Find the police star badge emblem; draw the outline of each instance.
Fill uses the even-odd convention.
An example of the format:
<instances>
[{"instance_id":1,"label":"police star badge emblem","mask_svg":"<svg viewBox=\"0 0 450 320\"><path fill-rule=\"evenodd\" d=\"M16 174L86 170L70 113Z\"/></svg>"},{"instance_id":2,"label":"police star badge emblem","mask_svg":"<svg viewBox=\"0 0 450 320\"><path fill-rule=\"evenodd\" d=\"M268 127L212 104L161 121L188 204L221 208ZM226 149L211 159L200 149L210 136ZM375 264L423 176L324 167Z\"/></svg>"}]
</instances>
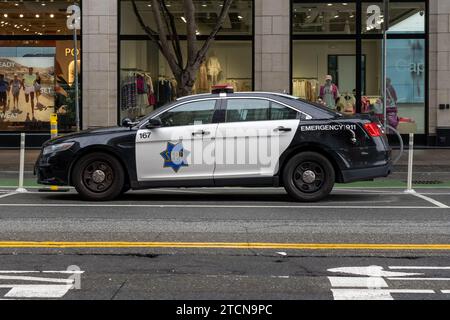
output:
<instances>
[{"instance_id":1,"label":"police star badge emblem","mask_svg":"<svg viewBox=\"0 0 450 320\"><path fill-rule=\"evenodd\" d=\"M181 167L188 167L187 157L190 155L190 152L184 148L181 141L175 144L168 142L166 150L160 153L164 160L164 168L172 168L177 174Z\"/></svg>"}]
</instances>

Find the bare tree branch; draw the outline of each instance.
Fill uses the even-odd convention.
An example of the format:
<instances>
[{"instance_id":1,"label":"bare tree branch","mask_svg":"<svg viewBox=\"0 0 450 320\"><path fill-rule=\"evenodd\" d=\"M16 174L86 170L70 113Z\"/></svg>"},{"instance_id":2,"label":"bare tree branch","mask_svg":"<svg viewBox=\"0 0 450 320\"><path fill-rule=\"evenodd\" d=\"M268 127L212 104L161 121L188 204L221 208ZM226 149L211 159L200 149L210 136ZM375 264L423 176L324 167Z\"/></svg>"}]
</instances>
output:
<instances>
[{"instance_id":1,"label":"bare tree branch","mask_svg":"<svg viewBox=\"0 0 450 320\"><path fill-rule=\"evenodd\" d=\"M183 57L180 44L180 39L177 30L174 16L169 10L166 4L165 0L161 0L162 7L162 11L167 17L166 22L166 26L169 31L173 49L177 57L178 60L178 64L182 69L184 64L183 60Z\"/></svg>"},{"instance_id":2,"label":"bare tree branch","mask_svg":"<svg viewBox=\"0 0 450 320\"><path fill-rule=\"evenodd\" d=\"M187 32L188 60L188 66L192 66L195 64L195 60L197 51L197 36L196 38L197 27L195 19L195 6L192 0L184 0L184 12L187 24L186 28Z\"/></svg>"},{"instance_id":3,"label":"bare tree branch","mask_svg":"<svg viewBox=\"0 0 450 320\"><path fill-rule=\"evenodd\" d=\"M154 11L153 9L154 17L159 33L159 38L161 45L161 50L163 54L170 66L173 72L176 73L180 72L183 68L179 66L173 53L171 52L169 42L168 44L167 34L161 13L158 9L162 3L158 0L152 0Z\"/></svg>"},{"instance_id":4,"label":"bare tree branch","mask_svg":"<svg viewBox=\"0 0 450 320\"><path fill-rule=\"evenodd\" d=\"M233 0L224 0L220 15L219 16L217 20L217 22L215 26L211 32L208 38L205 42L202 47L198 52L194 63L200 65L203 61L214 39L217 35L217 34L220 30L225 20L226 16L227 16Z\"/></svg>"},{"instance_id":5,"label":"bare tree branch","mask_svg":"<svg viewBox=\"0 0 450 320\"><path fill-rule=\"evenodd\" d=\"M134 12L137 18L139 23L143 29L152 41L156 43L160 49L162 49L160 43L158 39L158 33L146 25L141 15L138 10L135 0L132 0L132 4Z\"/></svg>"}]
</instances>

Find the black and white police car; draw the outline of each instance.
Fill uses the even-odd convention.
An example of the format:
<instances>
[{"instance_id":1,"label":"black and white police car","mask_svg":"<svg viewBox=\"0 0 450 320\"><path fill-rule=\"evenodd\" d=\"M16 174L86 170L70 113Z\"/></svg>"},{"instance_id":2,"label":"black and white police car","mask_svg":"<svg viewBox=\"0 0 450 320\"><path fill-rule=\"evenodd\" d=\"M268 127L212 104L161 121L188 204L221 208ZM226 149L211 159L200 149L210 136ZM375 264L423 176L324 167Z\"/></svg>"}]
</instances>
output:
<instances>
[{"instance_id":1,"label":"black and white police car","mask_svg":"<svg viewBox=\"0 0 450 320\"><path fill-rule=\"evenodd\" d=\"M185 97L155 111L138 122L133 123L128 119L124 120L122 127L89 130L63 136L47 141L43 146L35 168L39 183L45 185L74 186L84 200L111 201L129 190L169 187L284 187L290 196L297 201L318 201L330 194L335 183L345 183L389 176L391 169L391 150L381 124L369 116L357 116L347 117L324 107L283 94L258 92L234 93L228 87L214 89L213 93Z\"/></svg>"}]
</instances>

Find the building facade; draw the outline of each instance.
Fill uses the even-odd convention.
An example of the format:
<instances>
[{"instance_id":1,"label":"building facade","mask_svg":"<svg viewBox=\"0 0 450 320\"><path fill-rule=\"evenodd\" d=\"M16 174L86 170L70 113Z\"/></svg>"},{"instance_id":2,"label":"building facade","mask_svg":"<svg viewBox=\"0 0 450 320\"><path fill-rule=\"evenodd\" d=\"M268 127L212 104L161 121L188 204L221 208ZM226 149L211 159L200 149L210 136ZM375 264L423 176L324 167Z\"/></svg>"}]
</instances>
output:
<instances>
[{"instance_id":1,"label":"building facade","mask_svg":"<svg viewBox=\"0 0 450 320\"><path fill-rule=\"evenodd\" d=\"M415 1L391 0L387 13L382 1L262 0L235 0L225 22L198 75L194 93L208 92L214 83L231 83L239 91L265 91L288 92L307 100L321 103L345 113L368 113L381 114L384 96L389 107L398 113L388 113L388 122L402 133L414 131L421 146L450 145L450 138L446 136L450 127L450 0ZM4 106L0 105L0 147L18 146L19 132L28 132L28 146L37 146L49 137L49 113L58 112L61 132L75 131L73 43L73 31L66 28L71 16L66 9L74 1L23 1L0 2L0 70L10 87ZM83 0L74 2L81 7L81 29L79 33L79 58L80 115L82 129L119 125L123 118L137 119L177 97L176 83L168 65L156 46L146 35L137 19L130 0ZM202 1L196 1L199 43L206 39L221 9L219 0ZM183 56L186 50L182 1L167 1L168 9L173 13L180 36ZM136 1L139 13L149 26L155 28L151 1ZM327 76L331 76L334 90L339 91L339 99L331 99L325 83ZM384 48L382 31L385 19L389 19L390 30ZM14 98L13 89L15 79L27 83ZM385 95L383 71L388 79ZM382 68L386 52L386 71ZM40 85L31 84L40 78Z\"/></svg>"}]
</instances>

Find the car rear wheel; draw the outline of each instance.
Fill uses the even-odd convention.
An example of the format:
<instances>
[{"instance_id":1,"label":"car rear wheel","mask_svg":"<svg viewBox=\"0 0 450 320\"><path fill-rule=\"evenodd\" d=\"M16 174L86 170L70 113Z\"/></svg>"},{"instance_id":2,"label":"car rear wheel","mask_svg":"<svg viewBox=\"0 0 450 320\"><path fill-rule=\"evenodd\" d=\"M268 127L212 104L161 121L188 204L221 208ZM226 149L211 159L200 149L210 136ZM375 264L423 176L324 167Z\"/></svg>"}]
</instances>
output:
<instances>
[{"instance_id":1,"label":"car rear wheel","mask_svg":"<svg viewBox=\"0 0 450 320\"><path fill-rule=\"evenodd\" d=\"M121 194L125 184L125 177L123 168L119 161L113 156L103 153L92 153L80 159L76 164L73 171L73 179L74 185L77 191L84 200L95 201L104 201L113 200Z\"/></svg>"},{"instance_id":2,"label":"car rear wheel","mask_svg":"<svg viewBox=\"0 0 450 320\"><path fill-rule=\"evenodd\" d=\"M330 194L335 184L335 172L333 167L329 160L320 154L313 152L304 152L296 155L288 161L283 172L283 180L285 188L289 195L298 201L305 202L314 202L322 200Z\"/></svg>"}]
</instances>

